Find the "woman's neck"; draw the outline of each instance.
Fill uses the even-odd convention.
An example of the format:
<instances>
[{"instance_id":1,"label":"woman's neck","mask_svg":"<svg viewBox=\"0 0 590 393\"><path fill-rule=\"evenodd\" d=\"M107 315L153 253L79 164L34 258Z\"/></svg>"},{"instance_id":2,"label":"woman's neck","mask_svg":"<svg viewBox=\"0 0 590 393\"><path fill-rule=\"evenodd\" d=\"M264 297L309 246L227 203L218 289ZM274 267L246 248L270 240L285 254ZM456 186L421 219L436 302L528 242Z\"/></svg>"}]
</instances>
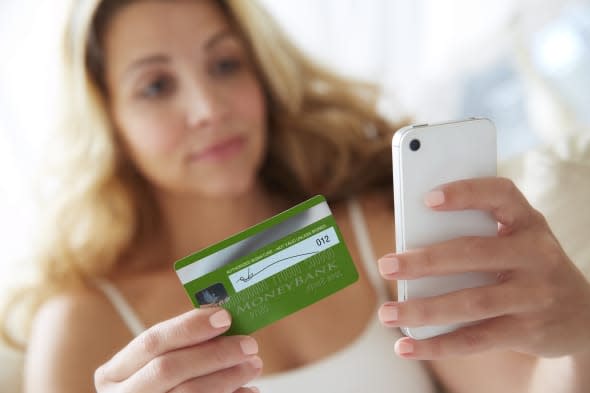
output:
<instances>
[{"instance_id":1,"label":"woman's neck","mask_svg":"<svg viewBox=\"0 0 590 393\"><path fill-rule=\"evenodd\" d=\"M172 260L177 260L198 250L220 241L232 235L276 214L289 207L289 202L277 195L269 192L259 183L251 190L241 195L224 198L217 197L213 198L180 196L174 195L159 195L157 198L162 215L163 230L168 241L168 251Z\"/></svg>"}]
</instances>

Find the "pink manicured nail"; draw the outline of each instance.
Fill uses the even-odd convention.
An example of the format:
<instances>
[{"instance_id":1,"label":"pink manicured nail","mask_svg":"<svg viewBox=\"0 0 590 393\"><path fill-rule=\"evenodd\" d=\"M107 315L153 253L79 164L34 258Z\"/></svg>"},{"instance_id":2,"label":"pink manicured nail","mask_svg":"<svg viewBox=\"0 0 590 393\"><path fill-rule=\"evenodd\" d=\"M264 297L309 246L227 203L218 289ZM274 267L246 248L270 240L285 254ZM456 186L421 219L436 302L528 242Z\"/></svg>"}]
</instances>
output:
<instances>
[{"instance_id":1,"label":"pink manicured nail","mask_svg":"<svg viewBox=\"0 0 590 393\"><path fill-rule=\"evenodd\" d=\"M395 348L396 352L403 355L412 353L414 350L414 345L410 342L403 340L396 342Z\"/></svg>"},{"instance_id":2,"label":"pink manicured nail","mask_svg":"<svg viewBox=\"0 0 590 393\"><path fill-rule=\"evenodd\" d=\"M257 356L248 359L248 364L249 362L251 366L256 369L261 369L262 367L262 360Z\"/></svg>"},{"instance_id":3,"label":"pink manicured nail","mask_svg":"<svg viewBox=\"0 0 590 393\"><path fill-rule=\"evenodd\" d=\"M391 257L384 257L378 260L378 264L379 270L382 275L388 275L397 273L399 270L399 262L397 258Z\"/></svg>"},{"instance_id":4,"label":"pink manicured nail","mask_svg":"<svg viewBox=\"0 0 590 393\"><path fill-rule=\"evenodd\" d=\"M241 348L243 353L246 355L252 355L258 353L258 345L255 339L254 339L250 337L245 337L240 343Z\"/></svg>"},{"instance_id":5,"label":"pink manicured nail","mask_svg":"<svg viewBox=\"0 0 590 393\"><path fill-rule=\"evenodd\" d=\"M435 207L441 205L445 202L445 196L443 192L439 190L435 190L428 193L427 193L424 199L425 204L429 207Z\"/></svg>"},{"instance_id":6,"label":"pink manicured nail","mask_svg":"<svg viewBox=\"0 0 590 393\"><path fill-rule=\"evenodd\" d=\"M394 322L398 320L398 308L392 305L385 305L380 308L378 313L379 317L382 322Z\"/></svg>"},{"instance_id":7,"label":"pink manicured nail","mask_svg":"<svg viewBox=\"0 0 590 393\"><path fill-rule=\"evenodd\" d=\"M231 322L231 318L229 314L226 310L221 310L211 315L209 319L211 326L215 328L221 328L225 327L230 326Z\"/></svg>"},{"instance_id":8,"label":"pink manicured nail","mask_svg":"<svg viewBox=\"0 0 590 393\"><path fill-rule=\"evenodd\" d=\"M256 387L249 387L250 390L254 393L260 393L260 390Z\"/></svg>"}]
</instances>

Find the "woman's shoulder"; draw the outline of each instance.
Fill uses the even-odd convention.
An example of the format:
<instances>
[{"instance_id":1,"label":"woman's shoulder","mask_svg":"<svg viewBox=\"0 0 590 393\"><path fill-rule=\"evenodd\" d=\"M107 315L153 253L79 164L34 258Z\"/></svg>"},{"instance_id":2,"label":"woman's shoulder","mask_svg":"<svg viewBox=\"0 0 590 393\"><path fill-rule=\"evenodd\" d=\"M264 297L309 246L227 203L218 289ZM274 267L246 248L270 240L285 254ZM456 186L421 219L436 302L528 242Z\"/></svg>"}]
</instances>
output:
<instances>
[{"instance_id":1,"label":"woman's shoulder","mask_svg":"<svg viewBox=\"0 0 590 393\"><path fill-rule=\"evenodd\" d=\"M33 330L39 325L44 328L48 325L61 323L63 326L62 332L75 329L81 327L90 326L94 326L98 323L102 325L109 322L104 320L110 312L107 302L102 294L96 289L89 285L88 287L65 290L54 295L47 299L39 308L34 319Z\"/></svg>"},{"instance_id":2,"label":"woman's shoulder","mask_svg":"<svg viewBox=\"0 0 590 393\"><path fill-rule=\"evenodd\" d=\"M114 354L114 349L125 344L125 340L129 340L129 334L117 319L115 313L101 294L91 288L66 291L53 296L44 302L35 315L28 344L27 357L25 373L27 385L31 391L62 391L66 392L75 391L75 387L87 386L92 379L95 368Z\"/></svg>"}]
</instances>

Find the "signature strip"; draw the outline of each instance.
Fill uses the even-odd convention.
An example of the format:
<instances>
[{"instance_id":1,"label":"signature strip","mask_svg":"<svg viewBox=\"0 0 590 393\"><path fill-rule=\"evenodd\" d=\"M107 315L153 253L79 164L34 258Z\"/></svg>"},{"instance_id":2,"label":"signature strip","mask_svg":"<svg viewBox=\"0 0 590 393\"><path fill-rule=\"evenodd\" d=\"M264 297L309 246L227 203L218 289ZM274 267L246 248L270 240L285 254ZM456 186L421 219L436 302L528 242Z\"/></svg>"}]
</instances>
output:
<instances>
[{"instance_id":1,"label":"signature strip","mask_svg":"<svg viewBox=\"0 0 590 393\"><path fill-rule=\"evenodd\" d=\"M339 239L333 227L330 227L322 231L270 256L252 264L239 271L229 275L229 278L233 285L236 292L243 290L300 262L307 259L312 255L320 252L339 244Z\"/></svg>"}]
</instances>

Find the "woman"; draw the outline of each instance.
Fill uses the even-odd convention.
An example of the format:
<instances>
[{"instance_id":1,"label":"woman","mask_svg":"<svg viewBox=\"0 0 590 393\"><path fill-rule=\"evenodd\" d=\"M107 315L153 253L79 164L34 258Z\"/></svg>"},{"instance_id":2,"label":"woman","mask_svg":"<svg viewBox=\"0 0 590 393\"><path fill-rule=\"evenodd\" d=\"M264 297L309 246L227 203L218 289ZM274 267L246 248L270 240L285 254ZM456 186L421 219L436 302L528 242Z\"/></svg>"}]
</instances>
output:
<instances>
[{"instance_id":1,"label":"woman","mask_svg":"<svg viewBox=\"0 0 590 393\"><path fill-rule=\"evenodd\" d=\"M251 381L265 391L372 391L433 392L436 383L449 392L580 392L589 390L590 342L590 285L565 255L540 214L531 208L511 182L503 179L477 179L444 185L424 198L433 210L478 209L490 211L500 222L498 239L457 239L404 254L391 254L392 224L389 143L394 127L374 113L374 91L368 86L344 81L313 65L291 46L254 1L104 1L78 1L73 10L66 39L68 114L64 128L75 143L67 166L69 187L43 258L43 282L30 295L39 308L32 324L26 367L26 390L32 392L183 392L248 392ZM271 216L316 193L326 194L360 274L359 282L250 336L221 336L231 323L231 315L218 308L192 310L170 263ZM475 269L498 271L497 284L465 293L397 304L394 300L394 280ZM483 322L447 335L421 341L400 337L397 326L436 324L479 320ZM391 285L382 288L376 268ZM384 255L374 267L374 255ZM376 325L375 311L384 326Z\"/></svg>"}]
</instances>

